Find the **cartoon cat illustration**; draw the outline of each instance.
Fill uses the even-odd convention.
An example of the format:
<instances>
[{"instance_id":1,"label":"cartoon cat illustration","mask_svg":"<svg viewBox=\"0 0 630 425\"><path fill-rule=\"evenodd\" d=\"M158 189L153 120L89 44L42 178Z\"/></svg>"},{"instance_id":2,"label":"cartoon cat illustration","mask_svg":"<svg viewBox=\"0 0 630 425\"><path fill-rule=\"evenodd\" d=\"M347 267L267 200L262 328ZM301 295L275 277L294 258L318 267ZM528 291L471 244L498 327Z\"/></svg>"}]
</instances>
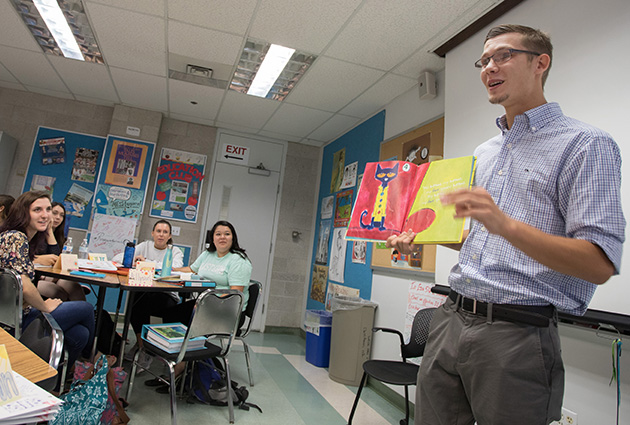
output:
<instances>
[{"instance_id":1,"label":"cartoon cat illustration","mask_svg":"<svg viewBox=\"0 0 630 425\"><path fill-rule=\"evenodd\" d=\"M366 209L361 213L360 222L361 228L370 230L376 228L381 231L386 230L385 224L387 201L388 197L389 183L398 176L398 163L392 168L382 168L378 163L374 178L382 183L379 186L370 223L365 225L363 221L368 212Z\"/></svg>"}]
</instances>

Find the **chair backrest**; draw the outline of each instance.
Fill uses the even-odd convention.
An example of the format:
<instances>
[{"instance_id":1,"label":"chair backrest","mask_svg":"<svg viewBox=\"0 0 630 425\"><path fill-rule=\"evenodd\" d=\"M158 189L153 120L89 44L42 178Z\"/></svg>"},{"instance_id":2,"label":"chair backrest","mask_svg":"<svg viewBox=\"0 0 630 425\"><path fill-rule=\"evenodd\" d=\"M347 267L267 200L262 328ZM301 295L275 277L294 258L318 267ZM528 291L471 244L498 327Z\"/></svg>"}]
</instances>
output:
<instances>
[{"instance_id":1,"label":"chair backrest","mask_svg":"<svg viewBox=\"0 0 630 425\"><path fill-rule=\"evenodd\" d=\"M14 338L19 339L21 334L23 301L21 276L11 269L0 268L0 322L14 330Z\"/></svg>"},{"instance_id":2,"label":"chair backrest","mask_svg":"<svg viewBox=\"0 0 630 425\"><path fill-rule=\"evenodd\" d=\"M58 324L51 314L47 313L42 313L34 320L29 324L22 334L20 342L45 361L47 361L52 368L57 369L64 354L64 337L63 332Z\"/></svg>"},{"instance_id":3,"label":"chair backrest","mask_svg":"<svg viewBox=\"0 0 630 425\"><path fill-rule=\"evenodd\" d=\"M225 356L229 351L232 343L237 331L240 314L242 310L243 296L242 292L235 290L219 290L211 289L202 293L198 298L193 310L191 322L182 346L177 362L182 360L188 344L188 340L200 336L208 336L220 339L223 350L219 356Z\"/></svg>"},{"instance_id":4,"label":"chair backrest","mask_svg":"<svg viewBox=\"0 0 630 425\"><path fill-rule=\"evenodd\" d=\"M431 321L436 310L436 308L426 308L417 311L412 325L410 339L408 343L402 346L402 355L404 360L411 358L419 357L423 355L428 337Z\"/></svg>"},{"instance_id":5,"label":"chair backrest","mask_svg":"<svg viewBox=\"0 0 630 425\"><path fill-rule=\"evenodd\" d=\"M248 288L249 296L247 305L241 314L240 317L237 336L242 338L248 335L250 331L253 322L253 318L257 308L262 290L262 283L254 280L250 280L250 284Z\"/></svg>"}]
</instances>

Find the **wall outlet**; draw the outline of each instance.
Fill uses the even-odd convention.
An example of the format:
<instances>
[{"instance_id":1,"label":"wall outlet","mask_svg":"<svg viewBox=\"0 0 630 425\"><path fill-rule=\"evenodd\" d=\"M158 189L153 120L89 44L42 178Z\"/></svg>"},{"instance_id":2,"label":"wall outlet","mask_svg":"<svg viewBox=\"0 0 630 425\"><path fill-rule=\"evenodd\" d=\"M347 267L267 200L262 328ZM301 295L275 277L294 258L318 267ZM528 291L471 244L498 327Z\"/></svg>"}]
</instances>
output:
<instances>
[{"instance_id":1,"label":"wall outlet","mask_svg":"<svg viewBox=\"0 0 630 425\"><path fill-rule=\"evenodd\" d=\"M172 235L175 236L179 236L180 234L180 229L182 229L178 226L172 226Z\"/></svg>"},{"instance_id":2,"label":"wall outlet","mask_svg":"<svg viewBox=\"0 0 630 425\"><path fill-rule=\"evenodd\" d=\"M577 413L576 413L565 408L562 408L562 417L559 423L561 425L578 425L578 418Z\"/></svg>"}]
</instances>

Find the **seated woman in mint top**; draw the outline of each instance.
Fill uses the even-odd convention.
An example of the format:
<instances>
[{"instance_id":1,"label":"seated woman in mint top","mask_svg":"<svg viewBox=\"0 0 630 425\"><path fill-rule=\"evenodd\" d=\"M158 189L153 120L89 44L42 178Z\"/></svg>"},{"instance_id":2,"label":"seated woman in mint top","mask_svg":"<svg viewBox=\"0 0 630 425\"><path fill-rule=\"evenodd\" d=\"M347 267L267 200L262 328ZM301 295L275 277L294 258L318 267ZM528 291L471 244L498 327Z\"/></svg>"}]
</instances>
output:
<instances>
[{"instance_id":1,"label":"seated woman in mint top","mask_svg":"<svg viewBox=\"0 0 630 425\"><path fill-rule=\"evenodd\" d=\"M248 299L248 288L252 270L252 265L244 250L239 246L236 232L233 225L226 221L219 221L210 229L213 237L209 247L204 251L190 267L186 267L176 270L183 272L193 272L203 278L215 281L217 289L234 289L244 292L243 310L245 309ZM184 304L188 304L191 313L194 301L190 300ZM189 313L188 320L183 322L187 324L190 317Z\"/></svg>"}]
</instances>

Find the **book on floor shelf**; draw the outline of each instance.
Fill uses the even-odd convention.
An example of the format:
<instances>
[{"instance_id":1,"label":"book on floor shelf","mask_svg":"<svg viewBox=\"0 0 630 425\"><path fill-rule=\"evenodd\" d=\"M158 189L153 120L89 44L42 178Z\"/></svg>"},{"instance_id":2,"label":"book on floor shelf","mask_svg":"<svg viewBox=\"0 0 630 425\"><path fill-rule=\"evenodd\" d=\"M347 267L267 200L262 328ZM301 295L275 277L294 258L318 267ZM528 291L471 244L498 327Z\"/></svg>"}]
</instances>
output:
<instances>
[{"instance_id":1,"label":"book on floor shelf","mask_svg":"<svg viewBox=\"0 0 630 425\"><path fill-rule=\"evenodd\" d=\"M427 244L454 243L461 242L465 223L464 219L454 218L454 205L442 205L440 195L449 191L470 188L472 184L476 162L474 156L461 157L430 162L418 165L402 161L388 161L366 164L364 175L354 204L346 236L348 240L384 241L392 235L397 235L410 229L417 233L413 243Z\"/></svg>"},{"instance_id":2,"label":"book on floor shelf","mask_svg":"<svg viewBox=\"0 0 630 425\"><path fill-rule=\"evenodd\" d=\"M167 324L143 325L142 333L141 335L142 339L163 350L169 353L179 352L187 332L187 327L181 323L169 323ZM204 348L206 338L202 336L190 339L188 345L187 350L193 350Z\"/></svg>"}]
</instances>

